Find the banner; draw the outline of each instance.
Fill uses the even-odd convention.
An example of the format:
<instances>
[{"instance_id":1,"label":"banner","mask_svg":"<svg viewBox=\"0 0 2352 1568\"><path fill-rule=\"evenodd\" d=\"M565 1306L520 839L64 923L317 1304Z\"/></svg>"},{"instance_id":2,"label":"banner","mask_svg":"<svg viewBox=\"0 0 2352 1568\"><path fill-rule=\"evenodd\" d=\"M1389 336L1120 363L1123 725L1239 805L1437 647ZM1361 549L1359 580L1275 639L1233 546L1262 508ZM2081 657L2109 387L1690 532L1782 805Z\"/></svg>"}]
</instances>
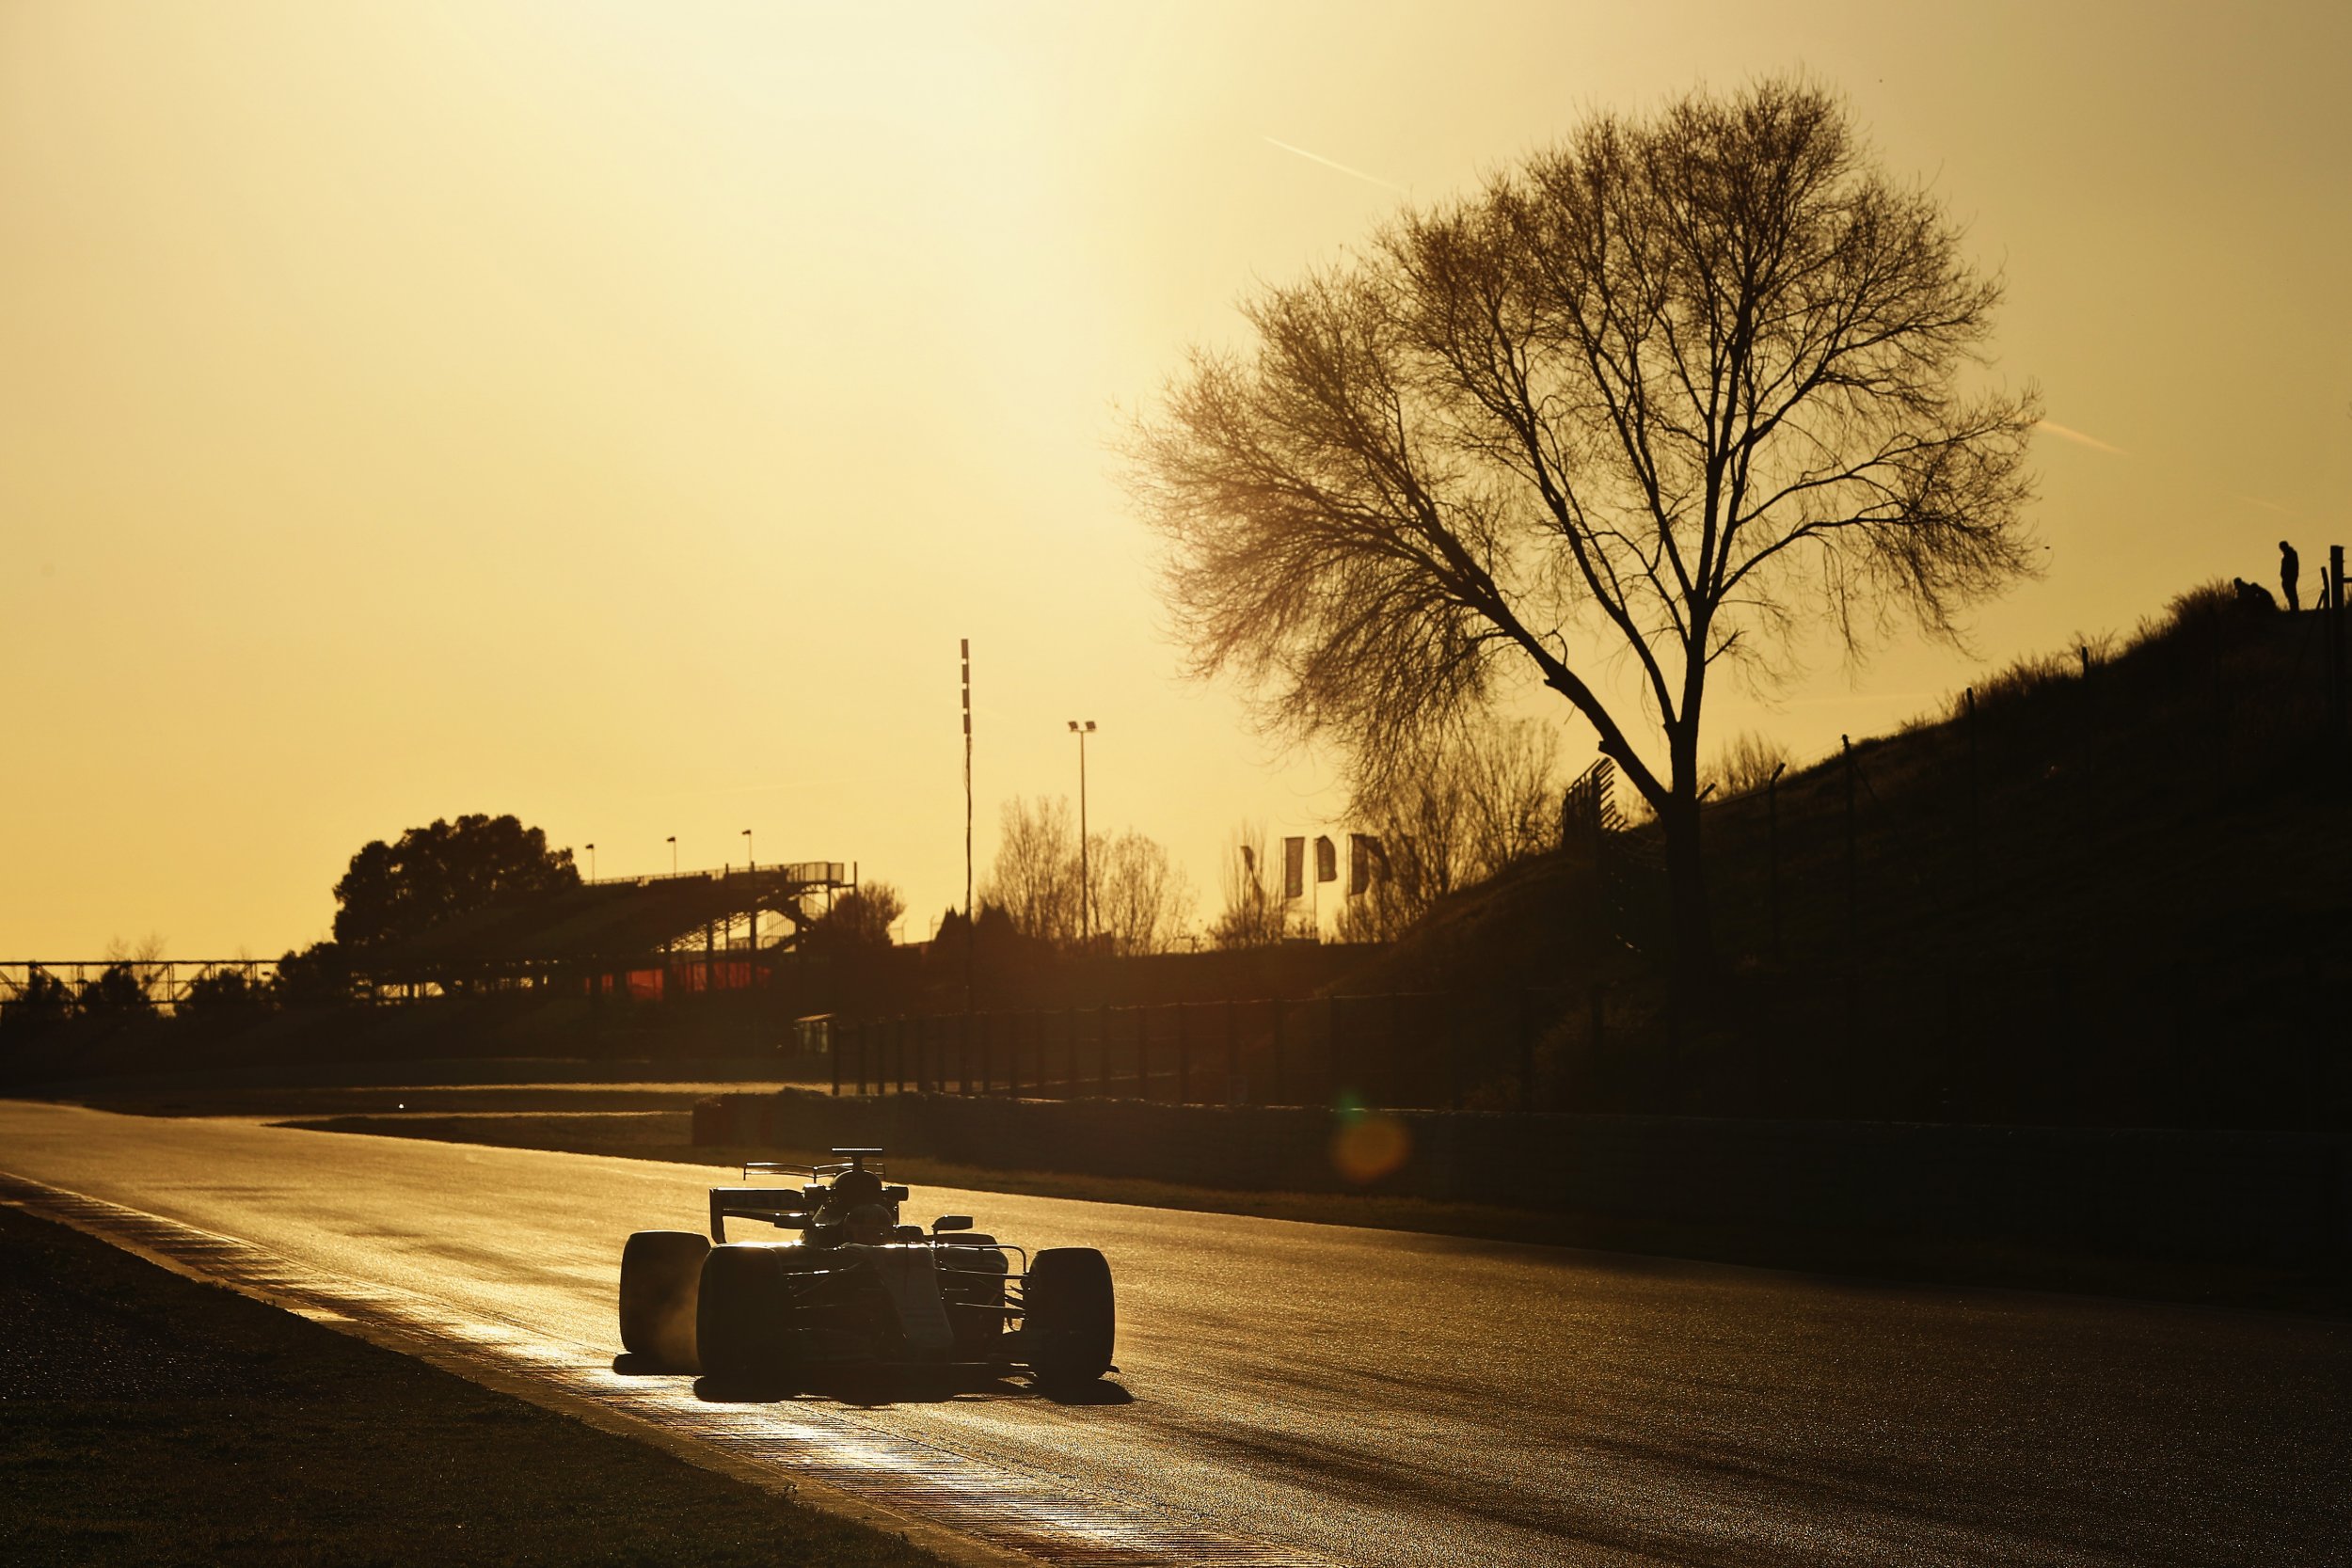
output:
<instances>
[{"instance_id":1,"label":"banner","mask_svg":"<svg viewBox=\"0 0 2352 1568\"><path fill-rule=\"evenodd\" d=\"M1286 900L1295 900L1305 894L1304 864L1306 840L1302 837L1287 837L1284 841L1284 857L1285 872L1284 895Z\"/></svg>"},{"instance_id":2,"label":"banner","mask_svg":"<svg viewBox=\"0 0 2352 1568\"><path fill-rule=\"evenodd\" d=\"M1335 881L1338 877L1336 847L1330 837L1318 835L1315 840L1316 868L1316 881L1320 883Z\"/></svg>"},{"instance_id":3,"label":"banner","mask_svg":"<svg viewBox=\"0 0 2352 1568\"><path fill-rule=\"evenodd\" d=\"M1373 883L1385 876L1385 857L1378 838L1374 835L1352 832L1349 836L1349 878L1347 893L1350 897L1360 896Z\"/></svg>"}]
</instances>

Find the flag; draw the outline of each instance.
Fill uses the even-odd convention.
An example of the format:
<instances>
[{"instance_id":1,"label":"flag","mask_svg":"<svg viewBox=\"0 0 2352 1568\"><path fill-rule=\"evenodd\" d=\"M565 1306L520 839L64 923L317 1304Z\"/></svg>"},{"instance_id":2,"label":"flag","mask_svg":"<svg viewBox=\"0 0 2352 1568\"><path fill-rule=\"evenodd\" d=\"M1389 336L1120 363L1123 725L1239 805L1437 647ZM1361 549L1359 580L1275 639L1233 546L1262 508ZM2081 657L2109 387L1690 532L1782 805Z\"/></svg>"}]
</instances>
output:
<instances>
[{"instance_id":1,"label":"flag","mask_svg":"<svg viewBox=\"0 0 2352 1568\"><path fill-rule=\"evenodd\" d=\"M1355 897L1364 894L1373 882L1385 876L1385 856L1377 836L1353 832L1350 836L1348 896Z\"/></svg>"},{"instance_id":2,"label":"flag","mask_svg":"<svg viewBox=\"0 0 2352 1568\"><path fill-rule=\"evenodd\" d=\"M1305 842L1304 837L1287 837L1284 842L1285 886L1284 895L1286 899L1297 899L1305 895L1304 874Z\"/></svg>"},{"instance_id":3,"label":"flag","mask_svg":"<svg viewBox=\"0 0 2352 1568\"><path fill-rule=\"evenodd\" d=\"M1318 835L1315 841L1316 865L1316 879L1318 883L1335 881L1338 877L1336 847L1330 837Z\"/></svg>"}]
</instances>

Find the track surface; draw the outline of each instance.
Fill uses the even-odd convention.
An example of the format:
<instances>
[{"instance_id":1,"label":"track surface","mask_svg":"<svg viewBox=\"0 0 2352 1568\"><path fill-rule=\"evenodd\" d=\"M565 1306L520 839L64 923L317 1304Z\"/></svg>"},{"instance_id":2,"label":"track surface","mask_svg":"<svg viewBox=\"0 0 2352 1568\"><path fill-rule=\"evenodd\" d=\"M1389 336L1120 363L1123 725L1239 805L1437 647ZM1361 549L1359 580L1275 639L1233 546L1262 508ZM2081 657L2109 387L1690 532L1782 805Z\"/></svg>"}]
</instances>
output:
<instances>
[{"instance_id":1,"label":"track surface","mask_svg":"<svg viewBox=\"0 0 2352 1568\"><path fill-rule=\"evenodd\" d=\"M92 1198L85 1223L133 1226L113 1204L172 1223L129 1238L158 1251L195 1247L197 1266L334 1314L395 1317L409 1331L742 1457L786 1466L1002 1545L1072 1562L2243 1564L2344 1562L2352 1517L2352 1327L2329 1322L2027 1294L1893 1286L1283 1222L941 1190L917 1191L920 1212L969 1212L1009 1242L1101 1245L1120 1276L1121 1372L1109 1403L1058 1406L1012 1383L855 1404L819 1396L764 1405L701 1402L690 1379L614 1377L613 1278L628 1230L694 1227L712 1173L703 1168L0 1102L0 1171Z\"/></svg>"}]
</instances>

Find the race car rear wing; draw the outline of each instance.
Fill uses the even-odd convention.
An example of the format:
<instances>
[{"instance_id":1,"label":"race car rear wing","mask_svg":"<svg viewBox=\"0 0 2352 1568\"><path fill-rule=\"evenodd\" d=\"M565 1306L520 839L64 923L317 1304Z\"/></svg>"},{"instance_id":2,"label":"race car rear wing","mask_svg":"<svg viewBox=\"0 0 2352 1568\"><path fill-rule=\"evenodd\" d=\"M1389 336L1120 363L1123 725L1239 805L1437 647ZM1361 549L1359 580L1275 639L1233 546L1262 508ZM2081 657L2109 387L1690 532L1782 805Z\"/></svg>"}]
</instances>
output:
<instances>
[{"instance_id":1,"label":"race car rear wing","mask_svg":"<svg viewBox=\"0 0 2352 1568\"><path fill-rule=\"evenodd\" d=\"M862 1157L882 1152L878 1149L834 1149L834 1153L853 1156L850 1164L808 1166L771 1162L747 1162L741 1169L747 1181L756 1176L807 1178L807 1185L715 1187L709 1190L710 1234L714 1243L724 1243L724 1220L729 1217L764 1220L781 1229L805 1229L826 1196L824 1180L864 1164ZM902 1185L884 1185L880 1196L894 1207L907 1200L910 1189ZM880 1165L869 1167L879 1174Z\"/></svg>"},{"instance_id":2,"label":"race car rear wing","mask_svg":"<svg viewBox=\"0 0 2352 1568\"><path fill-rule=\"evenodd\" d=\"M715 1243L725 1243L724 1221L729 1217L765 1220L779 1228L805 1229L809 1223L810 1203L800 1190L792 1188L752 1187L715 1187L709 1190L710 1236Z\"/></svg>"}]
</instances>

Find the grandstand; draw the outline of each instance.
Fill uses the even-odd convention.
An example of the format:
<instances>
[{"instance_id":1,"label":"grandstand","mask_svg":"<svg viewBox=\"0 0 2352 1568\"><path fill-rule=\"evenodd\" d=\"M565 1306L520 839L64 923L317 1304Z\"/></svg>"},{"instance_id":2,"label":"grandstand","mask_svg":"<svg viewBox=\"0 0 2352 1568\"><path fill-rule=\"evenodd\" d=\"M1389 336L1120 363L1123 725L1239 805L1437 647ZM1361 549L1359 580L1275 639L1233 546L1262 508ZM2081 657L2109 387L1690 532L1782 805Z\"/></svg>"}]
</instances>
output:
<instances>
[{"instance_id":1,"label":"grandstand","mask_svg":"<svg viewBox=\"0 0 2352 1568\"><path fill-rule=\"evenodd\" d=\"M503 990L558 990L643 1000L766 986L778 956L793 949L809 925L856 882L854 863L808 862L594 881L480 910L441 924L409 941L342 951L358 997L384 1002ZM278 965L270 959L140 959L0 961L0 1004L35 994L36 983L61 982L64 995L77 996L110 969L124 970L153 1005L173 1010L199 976L234 970L258 988L274 980Z\"/></svg>"}]
</instances>

